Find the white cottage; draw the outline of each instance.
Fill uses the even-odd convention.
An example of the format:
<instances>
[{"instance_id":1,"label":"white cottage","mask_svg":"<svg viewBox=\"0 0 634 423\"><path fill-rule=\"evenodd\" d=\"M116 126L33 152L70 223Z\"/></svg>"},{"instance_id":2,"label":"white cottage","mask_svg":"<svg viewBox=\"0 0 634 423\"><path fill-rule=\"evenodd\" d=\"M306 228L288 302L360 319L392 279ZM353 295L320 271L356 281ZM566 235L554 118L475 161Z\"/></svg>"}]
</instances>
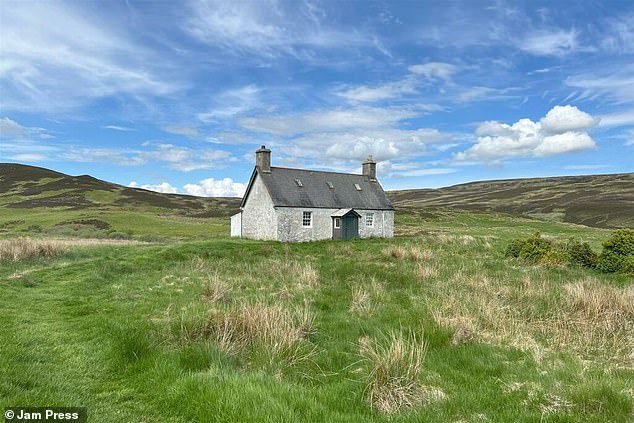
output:
<instances>
[{"instance_id":1,"label":"white cottage","mask_svg":"<svg viewBox=\"0 0 634 423\"><path fill-rule=\"evenodd\" d=\"M327 239L344 239L378 237L393 237L394 227L394 209L376 178L376 163L371 156L362 164L363 174L349 174L277 167L271 167L270 150L263 146L256 151L256 164L240 207L241 212L231 217L231 236L265 240L275 240L287 242L313 241Z\"/></svg>"}]
</instances>

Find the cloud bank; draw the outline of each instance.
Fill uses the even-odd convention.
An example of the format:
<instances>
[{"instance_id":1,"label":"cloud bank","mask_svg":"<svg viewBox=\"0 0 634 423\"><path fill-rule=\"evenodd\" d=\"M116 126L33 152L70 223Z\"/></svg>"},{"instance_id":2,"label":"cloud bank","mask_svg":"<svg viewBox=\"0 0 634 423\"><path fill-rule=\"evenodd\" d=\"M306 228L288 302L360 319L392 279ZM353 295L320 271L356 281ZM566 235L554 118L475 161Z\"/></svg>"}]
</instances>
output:
<instances>
[{"instance_id":1,"label":"cloud bank","mask_svg":"<svg viewBox=\"0 0 634 423\"><path fill-rule=\"evenodd\" d=\"M506 158L517 157L538 157L549 156L596 148L596 144L587 131L596 125L599 120L580 110L576 106L556 106L547 113L540 121L536 122L526 118L522 119L511 125L506 124L495 121L482 122L476 130L477 142L465 151L457 153L454 157L459 161L498 161Z\"/></svg>"}]
</instances>

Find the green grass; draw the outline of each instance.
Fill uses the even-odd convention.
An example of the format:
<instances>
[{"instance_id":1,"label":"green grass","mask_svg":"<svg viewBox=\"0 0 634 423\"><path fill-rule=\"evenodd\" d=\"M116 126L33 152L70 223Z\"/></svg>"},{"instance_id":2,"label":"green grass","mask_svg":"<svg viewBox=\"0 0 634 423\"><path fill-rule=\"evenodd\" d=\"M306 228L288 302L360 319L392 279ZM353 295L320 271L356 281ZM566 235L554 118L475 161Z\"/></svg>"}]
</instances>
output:
<instances>
[{"instance_id":1,"label":"green grass","mask_svg":"<svg viewBox=\"0 0 634 423\"><path fill-rule=\"evenodd\" d=\"M141 211L123 208L111 210L70 210L58 208L38 208L19 213L14 209L0 208L0 237L5 238L28 235L35 236L57 236L87 238L108 238L111 232L123 233L134 239L154 240L208 238L214 236L220 236L228 233L227 218L193 218L151 210L147 211ZM111 229L105 230L89 227L79 227L68 222L83 219L96 219L101 220L111 225ZM37 233L29 233L29 228L35 225L41 228Z\"/></svg>"},{"instance_id":2,"label":"green grass","mask_svg":"<svg viewBox=\"0 0 634 423\"><path fill-rule=\"evenodd\" d=\"M81 212L64 214L64 219L99 217L119 230L133 229L135 236L203 237L207 240L143 245L78 247L55 259L0 263L0 308L3 316L0 328L0 408L13 404L87 406L93 421L200 421L394 421L405 422L436 421L630 421L634 418L632 357L634 318L625 304L590 318L570 298L571 286L578 282L592 290L595 285L620 297L631 295L632 281L623 275L607 275L580 268L527 267L502 256L509 239L536 231L556 237L580 236L596 246L609 232L585 227L494 216L447 212L433 216L397 215L397 227L402 236L396 239L288 244L230 239L219 235L228 231L226 221L205 223L181 218ZM386 352L393 333L424 342L427 348L416 382L418 387L443 394L389 416L369 406L368 379L374 369L360 349L364 339ZM302 309L313 317L311 328L279 345L274 342L297 325L289 316ZM35 223L46 225L59 218L43 211L23 216L25 226ZM219 341L219 320L235 330ZM256 313L268 310L271 317L266 330Z\"/></svg>"}]
</instances>

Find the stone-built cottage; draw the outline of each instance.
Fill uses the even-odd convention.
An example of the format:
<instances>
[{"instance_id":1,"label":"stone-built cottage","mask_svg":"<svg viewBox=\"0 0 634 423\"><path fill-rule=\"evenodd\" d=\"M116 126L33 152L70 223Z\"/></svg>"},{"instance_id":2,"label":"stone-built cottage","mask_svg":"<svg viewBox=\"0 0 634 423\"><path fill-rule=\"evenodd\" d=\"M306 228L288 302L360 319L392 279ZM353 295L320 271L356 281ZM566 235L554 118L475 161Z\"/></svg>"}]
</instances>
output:
<instances>
[{"instance_id":1,"label":"stone-built cottage","mask_svg":"<svg viewBox=\"0 0 634 423\"><path fill-rule=\"evenodd\" d=\"M265 240L275 240L287 242L310 241L328 239L344 239L378 237L393 237L394 227L394 209L376 177L376 163L371 156L362 164L362 174L350 174L287 168L271 166L271 151L263 145L256 153L256 164L240 206L241 212L231 217L231 236Z\"/></svg>"}]
</instances>

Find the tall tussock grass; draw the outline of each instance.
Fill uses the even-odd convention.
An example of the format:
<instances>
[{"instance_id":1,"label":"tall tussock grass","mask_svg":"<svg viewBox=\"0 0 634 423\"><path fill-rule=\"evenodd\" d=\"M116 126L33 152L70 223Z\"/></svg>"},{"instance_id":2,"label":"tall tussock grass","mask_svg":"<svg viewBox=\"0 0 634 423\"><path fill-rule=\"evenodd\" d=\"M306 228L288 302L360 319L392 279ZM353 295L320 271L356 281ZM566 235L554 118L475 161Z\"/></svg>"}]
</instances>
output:
<instances>
[{"instance_id":1,"label":"tall tussock grass","mask_svg":"<svg viewBox=\"0 0 634 423\"><path fill-rule=\"evenodd\" d=\"M57 241L25 238L17 238L19 239L0 240L0 260L9 260L14 262L33 259L42 257L47 258L54 257L64 253L67 249L65 245Z\"/></svg>"},{"instance_id":2,"label":"tall tussock grass","mask_svg":"<svg viewBox=\"0 0 634 423\"><path fill-rule=\"evenodd\" d=\"M582 281L571 284L565 286L569 302L573 310L578 312L588 318L625 318L634 319L634 287L631 286L625 289L621 289L603 285L592 279Z\"/></svg>"},{"instance_id":3,"label":"tall tussock grass","mask_svg":"<svg viewBox=\"0 0 634 423\"><path fill-rule=\"evenodd\" d=\"M421 247L414 245L392 245L387 247L382 250L382 254L387 257L395 258L399 260L427 261L433 259L433 252L429 250L423 249Z\"/></svg>"},{"instance_id":4,"label":"tall tussock grass","mask_svg":"<svg viewBox=\"0 0 634 423\"><path fill-rule=\"evenodd\" d=\"M271 305L259 302L241 302L227 308L211 308L204 316L194 316L185 313L181 318L179 334L182 341L191 342L206 340L213 341L226 354L242 356L250 361L264 361L268 364L283 362L292 365L310 359L314 350L308 347L307 340L314 331L314 317L306 307L286 308L279 305Z\"/></svg>"},{"instance_id":5,"label":"tall tussock grass","mask_svg":"<svg viewBox=\"0 0 634 423\"><path fill-rule=\"evenodd\" d=\"M383 336L379 342L366 337L359 339L360 356L370 365L370 371L367 377L365 391L367 400L373 408L387 414L391 414L406 409L420 406L432 401L443 397L442 391L422 385L420 381L427 349L426 343L420 338L414 335L406 336L401 332L395 332Z\"/></svg>"}]
</instances>

